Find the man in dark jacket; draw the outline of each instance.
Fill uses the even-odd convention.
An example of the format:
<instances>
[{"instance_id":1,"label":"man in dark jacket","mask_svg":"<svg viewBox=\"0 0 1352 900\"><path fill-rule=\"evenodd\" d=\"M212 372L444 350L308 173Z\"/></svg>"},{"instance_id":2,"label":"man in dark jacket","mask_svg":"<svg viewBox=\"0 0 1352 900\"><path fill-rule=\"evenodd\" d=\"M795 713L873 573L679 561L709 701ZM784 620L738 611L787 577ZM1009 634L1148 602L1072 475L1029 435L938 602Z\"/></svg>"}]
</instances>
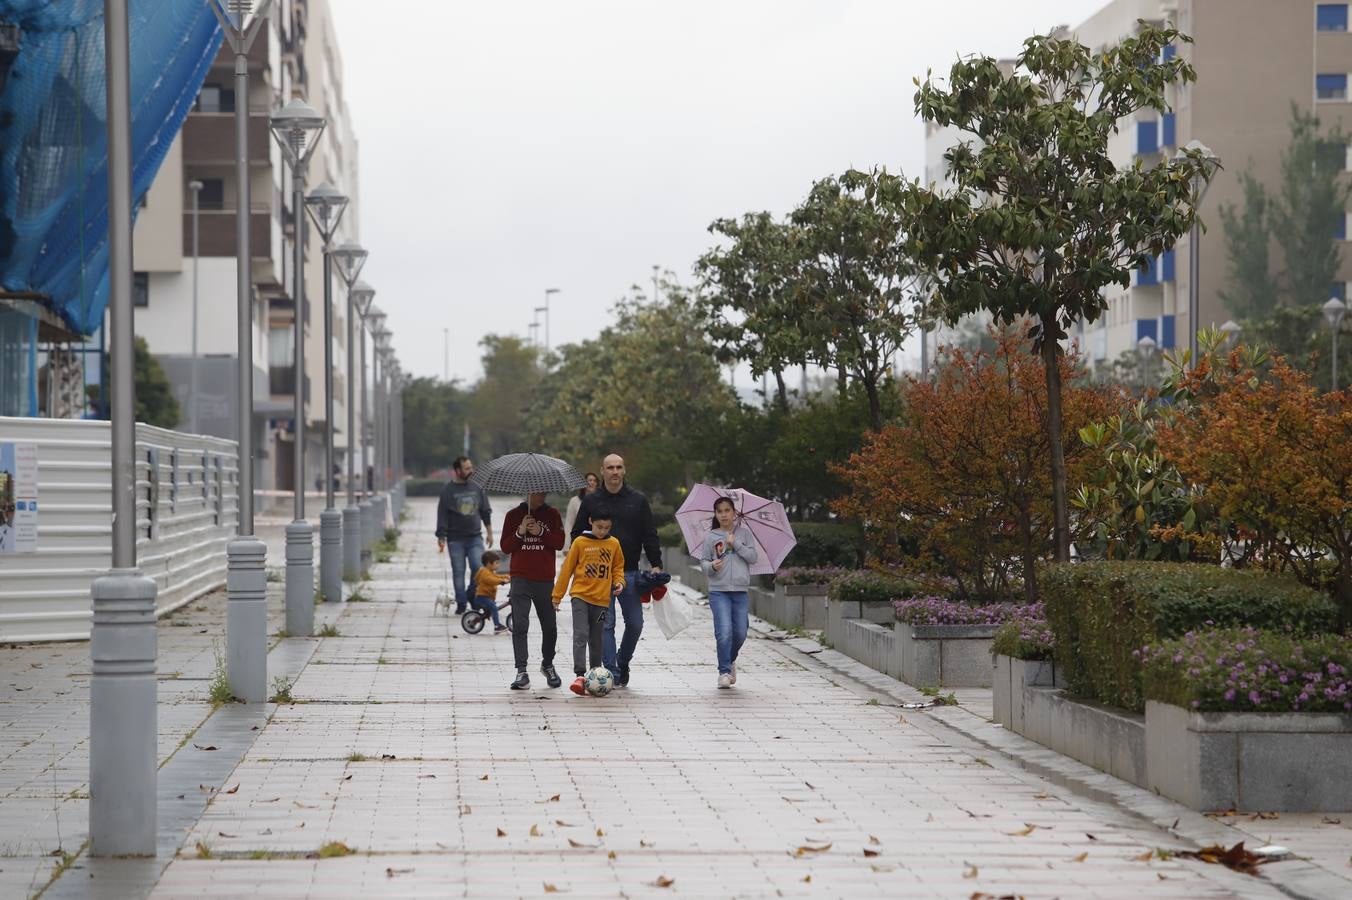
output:
<instances>
[{"instance_id":1,"label":"man in dark jacket","mask_svg":"<svg viewBox=\"0 0 1352 900\"><path fill-rule=\"evenodd\" d=\"M630 664L643 628L643 611L638 592L638 572L640 549L644 552L653 571L660 572L662 567L661 550L649 503L645 495L626 485L624 459L616 453L603 459L603 487L584 496L571 534L574 539L587 528L592 509L599 505L609 509L613 516L612 536L619 540L625 563L625 588L612 601L606 619L603 647L603 664L614 674L616 687L628 686L630 674ZM615 631L617 606L624 619L624 631L617 649Z\"/></svg>"},{"instance_id":2,"label":"man in dark jacket","mask_svg":"<svg viewBox=\"0 0 1352 900\"><path fill-rule=\"evenodd\" d=\"M453 478L444 487L438 504L436 537L438 541L438 552L447 551L450 557L458 614L465 612L485 548L482 532L487 529L487 543L490 547L493 542L490 505L486 493L468 480L475 468L468 456L460 456L453 462ZM467 568L469 577L465 580Z\"/></svg>"},{"instance_id":3,"label":"man in dark jacket","mask_svg":"<svg viewBox=\"0 0 1352 900\"><path fill-rule=\"evenodd\" d=\"M563 547L564 531L559 512L545 503L545 493L531 493L525 502L508 512L504 520L501 547L511 556L509 597L511 604L513 649L517 674L510 687L516 691L529 688L528 661L528 637L530 612L532 605L539 619L542 636L541 669L550 688L560 687L561 681L553 666L557 636L556 612L551 600L555 571L555 553Z\"/></svg>"}]
</instances>

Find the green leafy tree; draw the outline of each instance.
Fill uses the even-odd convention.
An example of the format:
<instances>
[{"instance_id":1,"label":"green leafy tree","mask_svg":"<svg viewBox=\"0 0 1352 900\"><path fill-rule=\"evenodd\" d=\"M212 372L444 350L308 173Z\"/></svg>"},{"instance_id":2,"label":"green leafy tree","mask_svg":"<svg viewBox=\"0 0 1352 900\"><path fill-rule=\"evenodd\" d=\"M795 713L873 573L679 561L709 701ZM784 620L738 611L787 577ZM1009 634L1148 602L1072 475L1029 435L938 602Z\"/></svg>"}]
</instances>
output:
<instances>
[{"instance_id":1,"label":"green leafy tree","mask_svg":"<svg viewBox=\"0 0 1352 900\"><path fill-rule=\"evenodd\" d=\"M1339 269L1339 246L1334 237L1335 224L1344 216L1352 185L1338 176L1343 170L1347 136L1337 127L1321 138L1319 118L1302 111L1292 103L1291 142L1282 158L1280 198L1272 210L1273 233L1284 257L1285 267L1283 279L1289 303L1296 307L1318 305L1326 301Z\"/></svg>"},{"instance_id":2,"label":"green leafy tree","mask_svg":"<svg viewBox=\"0 0 1352 900\"><path fill-rule=\"evenodd\" d=\"M405 455L406 464L413 473L424 475L449 467L454 458L461 454L463 446L463 432L468 397L455 381L447 382L432 378L420 377L411 379L403 392Z\"/></svg>"},{"instance_id":3,"label":"green leafy tree","mask_svg":"<svg viewBox=\"0 0 1352 900\"><path fill-rule=\"evenodd\" d=\"M1234 205L1221 206L1219 211L1224 229L1227 263L1227 287L1219 294L1230 313L1241 320L1266 316L1278 303L1278 282L1270 269L1271 218L1272 214L1271 201L1263 184L1247 172L1239 176L1243 194L1242 209L1237 210Z\"/></svg>"},{"instance_id":4,"label":"green leafy tree","mask_svg":"<svg viewBox=\"0 0 1352 900\"><path fill-rule=\"evenodd\" d=\"M879 178L879 190L906 210L913 252L932 269L939 310L949 322L977 309L989 309L997 322L1009 323L1027 316L1035 322L1033 344L1043 361L1048 390L1047 417L1056 560L1068 560L1070 543L1062 405L1061 344L1073 322L1095 322L1107 307L1102 290L1111 285L1128 286L1132 273L1168 249L1192 227L1196 214L1195 180L1210 180L1216 165L1195 149L1147 168L1140 162L1119 170L1109 152L1109 139L1141 110L1167 111L1166 88L1195 80L1195 71L1179 54L1164 58L1163 47L1191 39L1173 29L1140 23L1138 34L1096 52L1074 40L1039 35L1026 40L1011 72L989 57L964 58L952 66L946 86L931 79L921 84L915 98L917 112L927 121L972 135L944 155L954 190L944 194L893 177Z\"/></svg>"},{"instance_id":5,"label":"green leafy tree","mask_svg":"<svg viewBox=\"0 0 1352 900\"><path fill-rule=\"evenodd\" d=\"M180 407L166 374L159 363L150 352L144 338L136 337L134 347L135 415L137 421L164 428L173 429L180 422Z\"/></svg>"},{"instance_id":6,"label":"green leafy tree","mask_svg":"<svg viewBox=\"0 0 1352 900\"><path fill-rule=\"evenodd\" d=\"M474 388L468 403L472 433L472 450L480 456L490 458L512 452L522 452L535 449L525 426L526 413L542 374L539 358L539 350L519 337L490 334L481 339L483 376Z\"/></svg>"}]
</instances>

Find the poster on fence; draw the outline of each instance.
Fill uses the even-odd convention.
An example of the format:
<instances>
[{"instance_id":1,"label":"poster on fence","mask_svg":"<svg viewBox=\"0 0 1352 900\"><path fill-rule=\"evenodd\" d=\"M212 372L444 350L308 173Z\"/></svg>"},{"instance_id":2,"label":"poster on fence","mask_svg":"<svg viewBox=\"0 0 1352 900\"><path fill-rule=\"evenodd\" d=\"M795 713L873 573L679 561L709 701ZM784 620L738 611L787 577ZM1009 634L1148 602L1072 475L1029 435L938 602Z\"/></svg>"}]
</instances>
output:
<instances>
[{"instance_id":1,"label":"poster on fence","mask_svg":"<svg viewBox=\"0 0 1352 900\"><path fill-rule=\"evenodd\" d=\"M38 472L37 445L33 443L0 441L0 553L29 553L37 550L38 510Z\"/></svg>"}]
</instances>

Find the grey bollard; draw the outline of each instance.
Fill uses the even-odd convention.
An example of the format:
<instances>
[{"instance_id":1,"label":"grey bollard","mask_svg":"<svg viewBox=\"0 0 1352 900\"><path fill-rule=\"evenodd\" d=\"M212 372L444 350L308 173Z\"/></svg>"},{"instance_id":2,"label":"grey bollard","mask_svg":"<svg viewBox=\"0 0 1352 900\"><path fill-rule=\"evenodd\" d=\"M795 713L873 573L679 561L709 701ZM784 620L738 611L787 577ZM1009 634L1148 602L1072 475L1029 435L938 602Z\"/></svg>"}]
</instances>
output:
<instances>
[{"instance_id":1,"label":"grey bollard","mask_svg":"<svg viewBox=\"0 0 1352 900\"><path fill-rule=\"evenodd\" d=\"M157 694L156 671L157 640L155 605L157 587L154 581L133 570L115 570L93 582L91 591L93 611L90 650L92 662L89 763L90 805L89 824L91 856L155 856L157 829Z\"/></svg>"},{"instance_id":2,"label":"grey bollard","mask_svg":"<svg viewBox=\"0 0 1352 900\"><path fill-rule=\"evenodd\" d=\"M342 532L343 518L342 513L335 509L325 509L320 516L320 592L327 602L337 602L343 600L342 591Z\"/></svg>"},{"instance_id":3,"label":"grey bollard","mask_svg":"<svg viewBox=\"0 0 1352 900\"><path fill-rule=\"evenodd\" d=\"M361 574L361 531L360 508L355 505L349 505L342 510L342 520L343 578L348 581L357 581Z\"/></svg>"},{"instance_id":4,"label":"grey bollard","mask_svg":"<svg viewBox=\"0 0 1352 900\"><path fill-rule=\"evenodd\" d=\"M308 636L313 635L314 623L315 589L313 555L313 527L306 521L293 521L286 526L285 537L286 569L285 574L285 628L289 637Z\"/></svg>"},{"instance_id":5,"label":"grey bollard","mask_svg":"<svg viewBox=\"0 0 1352 900\"><path fill-rule=\"evenodd\" d=\"M372 535L373 531L372 524L374 515L372 499L367 498L360 504L361 530L362 539L361 546L361 567L363 573L369 572L373 555L372 550L373 544Z\"/></svg>"},{"instance_id":6,"label":"grey bollard","mask_svg":"<svg viewBox=\"0 0 1352 900\"><path fill-rule=\"evenodd\" d=\"M384 539L386 529L389 527L388 509L389 509L389 494L381 494L376 499L376 512L377 534L376 538L378 543Z\"/></svg>"},{"instance_id":7,"label":"grey bollard","mask_svg":"<svg viewBox=\"0 0 1352 900\"><path fill-rule=\"evenodd\" d=\"M267 701L267 630L266 543L252 536L234 538L227 544L227 676L233 695L245 703L261 703Z\"/></svg>"}]
</instances>

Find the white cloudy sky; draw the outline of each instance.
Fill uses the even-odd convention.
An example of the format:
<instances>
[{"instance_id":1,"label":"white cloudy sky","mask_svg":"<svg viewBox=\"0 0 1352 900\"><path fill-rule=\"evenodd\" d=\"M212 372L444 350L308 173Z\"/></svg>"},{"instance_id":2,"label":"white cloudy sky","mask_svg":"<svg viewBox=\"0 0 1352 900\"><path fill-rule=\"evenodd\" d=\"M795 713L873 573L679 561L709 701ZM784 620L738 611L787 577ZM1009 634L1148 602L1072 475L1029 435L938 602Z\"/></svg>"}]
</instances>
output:
<instances>
[{"instance_id":1,"label":"white cloudy sky","mask_svg":"<svg viewBox=\"0 0 1352 900\"><path fill-rule=\"evenodd\" d=\"M550 335L554 345L586 338L608 323L611 304L634 282L649 283L654 263L688 278L693 261L711 244L708 222L752 210L789 211L817 178L853 167L885 166L919 176L923 169L923 129L913 114L913 77L947 68L958 54L1012 55L1027 35L1084 20L1103 0L534 0L331 0L344 60L346 93L361 146L362 239L372 253L364 275L376 288L404 368L419 376L443 374L443 329L450 329L450 376L471 382L480 375L478 340L486 333L525 334L546 287L557 287Z\"/></svg>"}]
</instances>

